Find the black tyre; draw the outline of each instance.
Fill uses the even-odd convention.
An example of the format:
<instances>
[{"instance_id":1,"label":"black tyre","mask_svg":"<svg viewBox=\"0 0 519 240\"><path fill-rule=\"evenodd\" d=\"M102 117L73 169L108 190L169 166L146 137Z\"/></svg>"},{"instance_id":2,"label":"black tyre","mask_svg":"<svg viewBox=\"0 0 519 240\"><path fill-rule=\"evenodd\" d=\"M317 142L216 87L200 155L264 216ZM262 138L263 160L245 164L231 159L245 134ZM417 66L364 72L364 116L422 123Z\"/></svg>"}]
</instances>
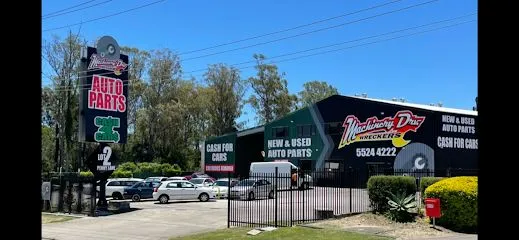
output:
<instances>
[{"instance_id":1,"label":"black tyre","mask_svg":"<svg viewBox=\"0 0 519 240\"><path fill-rule=\"evenodd\" d=\"M119 192L116 192L112 193L112 198L116 200L122 200L123 198L122 194Z\"/></svg>"},{"instance_id":2,"label":"black tyre","mask_svg":"<svg viewBox=\"0 0 519 240\"><path fill-rule=\"evenodd\" d=\"M159 198L159 202L162 204L168 203L169 199L170 198L166 195L161 195Z\"/></svg>"},{"instance_id":3,"label":"black tyre","mask_svg":"<svg viewBox=\"0 0 519 240\"><path fill-rule=\"evenodd\" d=\"M270 199L274 199L274 192L275 191L271 190L268 195L269 200Z\"/></svg>"},{"instance_id":4,"label":"black tyre","mask_svg":"<svg viewBox=\"0 0 519 240\"><path fill-rule=\"evenodd\" d=\"M254 200L255 199L255 195L254 192L250 192L248 195L248 200Z\"/></svg>"},{"instance_id":5,"label":"black tyre","mask_svg":"<svg viewBox=\"0 0 519 240\"><path fill-rule=\"evenodd\" d=\"M199 200L202 202L207 202L209 199L209 195L206 193L201 193L199 196Z\"/></svg>"},{"instance_id":6,"label":"black tyre","mask_svg":"<svg viewBox=\"0 0 519 240\"><path fill-rule=\"evenodd\" d=\"M134 194L131 199L133 200L131 201L138 202L142 199L141 198L140 195L136 194Z\"/></svg>"}]
</instances>

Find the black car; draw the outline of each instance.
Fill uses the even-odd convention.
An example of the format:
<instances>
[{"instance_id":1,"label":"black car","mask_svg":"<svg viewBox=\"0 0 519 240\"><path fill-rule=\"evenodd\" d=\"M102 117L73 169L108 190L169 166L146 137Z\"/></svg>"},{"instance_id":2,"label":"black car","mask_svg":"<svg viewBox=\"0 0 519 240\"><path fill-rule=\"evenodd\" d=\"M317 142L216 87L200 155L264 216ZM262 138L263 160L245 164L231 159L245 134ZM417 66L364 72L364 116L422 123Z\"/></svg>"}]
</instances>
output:
<instances>
[{"instance_id":1,"label":"black car","mask_svg":"<svg viewBox=\"0 0 519 240\"><path fill-rule=\"evenodd\" d=\"M160 182L150 182L142 181L137 183L130 187L125 188L124 191L123 195L124 199L132 199L132 201L139 201L142 199L149 199L153 198L153 190L160 185Z\"/></svg>"}]
</instances>

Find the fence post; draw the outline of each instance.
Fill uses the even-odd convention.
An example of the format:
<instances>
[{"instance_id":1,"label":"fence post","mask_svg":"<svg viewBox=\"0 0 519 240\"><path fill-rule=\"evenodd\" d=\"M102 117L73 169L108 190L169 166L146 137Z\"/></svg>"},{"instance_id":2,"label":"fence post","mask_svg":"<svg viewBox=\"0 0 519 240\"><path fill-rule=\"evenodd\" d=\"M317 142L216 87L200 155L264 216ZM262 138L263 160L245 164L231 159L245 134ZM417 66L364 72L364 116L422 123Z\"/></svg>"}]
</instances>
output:
<instances>
[{"instance_id":1,"label":"fence post","mask_svg":"<svg viewBox=\"0 0 519 240\"><path fill-rule=\"evenodd\" d=\"M275 226L277 229L278 225L278 199L277 195L278 189L278 167L275 167Z\"/></svg>"},{"instance_id":2,"label":"fence post","mask_svg":"<svg viewBox=\"0 0 519 240\"><path fill-rule=\"evenodd\" d=\"M352 201L353 201L352 197L352 193L353 177L353 170L350 166L348 173L350 179L349 183L350 181L349 192L349 212L351 215L352 211Z\"/></svg>"},{"instance_id":3,"label":"fence post","mask_svg":"<svg viewBox=\"0 0 519 240\"><path fill-rule=\"evenodd\" d=\"M290 227L292 227L293 221L293 192L291 179L291 175L289 176L290 178L290 186L289 184L290 188Z\"/></svg>"},{"instance_id":4,"label":"fence post","mask_svg":"<svg viewBox=\"0 0 519 240\"><path fill-rule=\"evenodd\" d=\"M227 191L228 197L227 196L228 200L227 207L228 208L227 217L228 217L227 222L227 228L230 228L230 201L231 185L230 187L231 181L231 175L229 171L228 174L228 187Z\"/></svg>"}]
</instances>

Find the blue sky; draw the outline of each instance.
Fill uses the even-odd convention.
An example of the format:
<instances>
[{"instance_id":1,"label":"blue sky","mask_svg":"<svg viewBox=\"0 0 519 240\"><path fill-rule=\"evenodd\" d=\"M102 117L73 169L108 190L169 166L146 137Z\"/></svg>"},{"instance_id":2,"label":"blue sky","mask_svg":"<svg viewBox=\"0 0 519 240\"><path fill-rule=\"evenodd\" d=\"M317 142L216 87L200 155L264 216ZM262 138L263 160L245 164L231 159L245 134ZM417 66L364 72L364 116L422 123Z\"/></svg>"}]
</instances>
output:
<instances>
[{"instance_id":1,"label":"blue sky","mask_svg":"<svg viewBox=\"0 0 519 240\"><path fill-rule=\"evenodd\" d=\"M477 19L476 15L454 21L383 37L375 38L272 60L276 61L334 49L352 47L344 50L276 63L280 71L286 73L289 91L294 94L300 91L304 82L315 80L325 81L334 86L344 95L367 93L369 97L385 99L404 98L409 102L426 104L442 102L445 107L472 109L477 92L477 21L412 36L386 41L384 39ZM253 1L223 0L219 1L199 0L167 0L150 6L93 22L82 24L80 34L92 44L99 36L108 35L115 37L119 44L147 50L168 48L178 53L186 52L289 28L372 7L392 0L364 0L352 1L337 0L319 1L273 0ZM252 60L253 53L261 53L270 57L367 37L466 15L477 11L477 1L471 0L458 1L441 0L378 17L373 16L429 1L425 0L404 0L382 7L286 32L199 52L180 55L181 60L274 40L345 23L346 25L280 41L216 55L183 61L182 66L185 72L206 68L208 64L219 63L233 64ZM109 15L150 3L157 0L112 0L107 3L83 10L42 20L42 40L51 39L52 35L64 37L70 29L77 33L79 26L50 31L46 30ZM83 0L42 0L42 15L63 9L87 1ZM248 127L255 126L254 112L247 106L241 120L249 119ZM241 70L242 79L255 75L254 68L245 68ZM203 71L189 74L201 81ZM379 43L355 47L357 45L381 40ZM43 71L47 74L51 72L42 61ZM98 0L78 8L107 1ZM369 17L373 17L363 21L351 22ZM252 66L248 64L237 67ZM49 80L43 79L44 84Z\"/></svg>"}]
</instances>

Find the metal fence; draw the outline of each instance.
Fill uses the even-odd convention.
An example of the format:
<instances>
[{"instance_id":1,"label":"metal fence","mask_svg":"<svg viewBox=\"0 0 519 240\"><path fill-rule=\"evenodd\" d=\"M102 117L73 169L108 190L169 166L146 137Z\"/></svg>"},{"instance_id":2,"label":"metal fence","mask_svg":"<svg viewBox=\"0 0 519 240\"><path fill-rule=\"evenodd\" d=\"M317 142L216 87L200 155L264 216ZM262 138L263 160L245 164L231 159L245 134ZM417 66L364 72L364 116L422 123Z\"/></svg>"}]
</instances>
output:
<instances>
[{"instance_id":1,"label":"metal fence","mask_svg":"<svg viewBox=\"0 0 519 240\"><path fill-rule=\"evenodd\" d=\"M95 212L96 198L96 190L94 187L94 177L84 177L80 176L76 173L67 173L55 174L51 173L43 175L41 180L42 186L41 209L44 212L57 212L70 213L85 214L93 216ZM50 183L49 185L44 185L45 182ZM44 186L48 186L48 189L45 189Z\"/></svg>"},{"instance_id":2,"label":"metal fence","mask_svg":"<svg viewBox=\"0 0 519 240\"><path fill-rule=\"evenodd\" d=\"M454 169L438 171L420 170L379 169L379 171L369 171L349 168L343 171L326 170L316 170L302 174L298 183L294 184L289 173L251 173L248 179L239 179L241 183L229 189L228 210L228 227L234 226L259 227L271 226L278 227L291 226L298 224L358 213L371 211L368 193L366 186L370 176L381 175L416 176L417 192L417 199L421 199L419 185L421 177L428 176L446 177L451 176L477 176L478 170L470 170ZM417 201L420 206L422 201Z\"/></svg>"}]
</instances>

